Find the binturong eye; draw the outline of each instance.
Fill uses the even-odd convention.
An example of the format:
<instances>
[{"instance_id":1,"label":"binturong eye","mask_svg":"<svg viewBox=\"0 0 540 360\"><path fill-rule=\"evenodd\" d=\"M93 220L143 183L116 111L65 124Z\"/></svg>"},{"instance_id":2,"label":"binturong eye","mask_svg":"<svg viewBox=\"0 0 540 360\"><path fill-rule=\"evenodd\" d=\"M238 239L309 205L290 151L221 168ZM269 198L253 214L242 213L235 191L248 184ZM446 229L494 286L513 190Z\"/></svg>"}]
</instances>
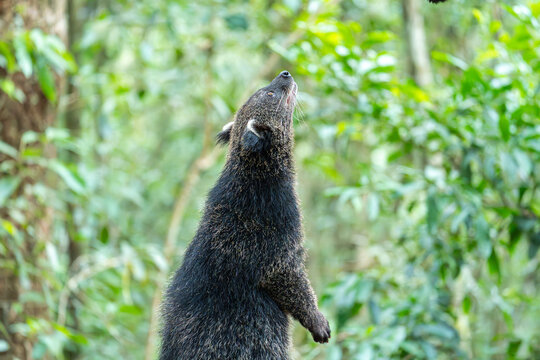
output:
<instances>
[{"instance_id":1,"label":"binturong eye","mask_svg":"<svg viewBox=\"0 0 540 360\"><path fill-rule=\"evenodd\" d=\"M274 96L274 92L270 91L267 93L268 96L273 97Z\"/></svg>"}]
</instances>

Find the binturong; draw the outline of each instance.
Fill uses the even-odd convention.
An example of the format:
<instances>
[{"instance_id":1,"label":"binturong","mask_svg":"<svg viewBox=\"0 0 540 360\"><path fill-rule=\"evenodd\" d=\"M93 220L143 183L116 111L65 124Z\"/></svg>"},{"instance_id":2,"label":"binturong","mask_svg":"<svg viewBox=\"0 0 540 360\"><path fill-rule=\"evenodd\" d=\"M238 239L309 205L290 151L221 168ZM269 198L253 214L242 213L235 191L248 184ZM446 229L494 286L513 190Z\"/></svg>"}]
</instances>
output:
<instances>
[{"instance_id":1,"label":"binturong","mask_svg":"<svg viewBox=\"0 0 540 360\"><path fill-rule=\"evenodd\" d=\"M218 135L218 141L229 145L226 163L217 182L209 194L198 230L187 250L182 264L170 282L162 308L162 321L160 359L211 360L290 360L291 341L289 331L291 317L297 320L310 331L315 342L326 343L330 337L329 323L317 307L317 300L306 274L304 263L303 233L297 195L295 189L295 174L293 156L294 135L292 121L298 87L290 73L284 70L267 86L256 91L238 111L234 121L226 125Z\"/></svg>"}]
</instances>

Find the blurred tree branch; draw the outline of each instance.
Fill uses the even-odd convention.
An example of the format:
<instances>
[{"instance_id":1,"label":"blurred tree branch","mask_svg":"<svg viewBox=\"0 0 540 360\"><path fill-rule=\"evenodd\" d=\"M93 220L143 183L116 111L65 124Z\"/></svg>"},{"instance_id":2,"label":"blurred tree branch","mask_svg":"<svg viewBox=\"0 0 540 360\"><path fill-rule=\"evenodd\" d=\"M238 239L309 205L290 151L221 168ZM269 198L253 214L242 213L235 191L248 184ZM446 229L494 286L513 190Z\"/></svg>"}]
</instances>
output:
<instances>
[{"instance_id":1,"label":"blurred tree branch","mask_svg":"<svg viewBox=\"0 0 540 360\"><path fill-rule=\"evenodd\" d=\"M120 257L106 259L104 262L99 262L91 266L86 267L68 280L59 297L58 313L57 322L63 326L66 321L66 315L68 308L70 296L77 288L81 282L88 279L97 274L112 268L118 267L123 264L123 259Z\"/></svg>"},{"instance_id":2,"label":"blurred tree branch","mask_svg":"<svg viewBox=\"0 0 540 360\"><path fill-rule=\"evenodd\" d=\"M423 87L430 85L433 81L431 69L430 58L427 46L423 16L420 9L420 0L402 0L402 4L403 18L406 36L407 50L409 69L411 75L418 86Z\"/></svg>"}]
</instances>

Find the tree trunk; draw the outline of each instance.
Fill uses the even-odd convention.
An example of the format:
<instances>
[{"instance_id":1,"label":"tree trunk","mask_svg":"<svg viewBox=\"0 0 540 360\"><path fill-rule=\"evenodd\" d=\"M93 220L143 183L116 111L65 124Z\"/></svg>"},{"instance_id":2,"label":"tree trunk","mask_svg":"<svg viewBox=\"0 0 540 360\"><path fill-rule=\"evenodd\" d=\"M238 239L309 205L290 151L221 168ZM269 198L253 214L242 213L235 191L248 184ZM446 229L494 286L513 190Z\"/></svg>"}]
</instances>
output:
<instances>
[{"instance_id":1,"label":"tree trunk","mask_svg":"<svg viewBox=\"0 0 540 360\"><path fill-rule=\"evenodd\" d=\"M423 16L420 11L420 0L402 0L403 18L407 43L407 55L409 66L409 72L417 85L423 87L430 85L433 81L430 62L430 58L427 47Z\"/></svg>"},{"instance_id":2,"label":"tree trunk","mask_svg":"<svg viewBox=\"0 0 540 360\"><path fill-rule=\"evenodd\" d=\"M0 139L18 150L23 133L28 131L43 132L56 118L56 106L50 103L44 95L35 77L27 78L21 73L10 74L4 69L0 67L0 78L8 77L25 94L24 101L18 102L0 91ZM11 325L25 321L25 317L47 318L49 310L43 303L24 302L22 313L15 305L21 305L20 296L24 289L19 280L17 263L20 259L15 260L9 246L5 246L8 252L1 256L4 263L15 264L15 269L0 268L0 317L2 325L0 329L0 339L7 342L9 346L8 352L0 353L0 359L31 359L35 339L15 333ZM67 34L66 0L0 0L0 39L9 42L17 24L22 23L26 31L38 27L48 34L54 34L65 42ZM39 204L36 200L30 197L26 199L30 205L24 215L28 225L35 230L31 236L25 232L26 229L10 216L9 209L0 207L0 217L12 223L23 235L23 244L19 246L25 259L25 263L36 264L36 257L41 256L41 248L36 245L36 241L45 242L50 239L53 214L53 209ZM29 290L41 292L44 286L36 274L31 274ZM25 196L22 189L35 179L24 179L11 196ZM0 177L19 175L17 167L4 173L0 172ZM62 80L57 76L55 85L57 94L61 93ZM6 161L8 157L0 155L0 163ZM34 173L38 177L44 171L37 169Z\"/></svg>"}]
</instances>

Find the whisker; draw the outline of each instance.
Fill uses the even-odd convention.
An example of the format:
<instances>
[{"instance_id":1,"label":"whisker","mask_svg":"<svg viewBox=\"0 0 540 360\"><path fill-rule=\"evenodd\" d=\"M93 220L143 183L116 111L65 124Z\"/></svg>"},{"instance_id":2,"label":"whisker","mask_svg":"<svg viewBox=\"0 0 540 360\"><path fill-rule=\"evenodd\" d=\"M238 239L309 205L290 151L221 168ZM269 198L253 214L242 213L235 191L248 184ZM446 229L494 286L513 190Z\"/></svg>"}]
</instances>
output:
<instances>
[{"instance_id":1,"label":"whisker","mask_svg":"<svg viewBox=\"0 0 540 360\"><path fill-rule=\"evenodd\" d=\"M279 112L280 106L282 101L284 97L285 96L282 96L279 101L276 107L276 112L280 113ZM283 120L284 119L280 118L280 122L283 127Z\"/></svg>"},{"instance_id":2,"label":"whisker","mask_svg":"<svg viewBox=\"0 0 540 360\"><path fill-rule=\"evenodd\" d=\"M302 102L299 93L297 96L297 105L296 107L297 111L296 118L300 124L301 123L303 124L301 125L305 125L309 126L309 125L305 120L306 117L305 112L303 108L304 104Z\"/></svg>"}]
</instances>

